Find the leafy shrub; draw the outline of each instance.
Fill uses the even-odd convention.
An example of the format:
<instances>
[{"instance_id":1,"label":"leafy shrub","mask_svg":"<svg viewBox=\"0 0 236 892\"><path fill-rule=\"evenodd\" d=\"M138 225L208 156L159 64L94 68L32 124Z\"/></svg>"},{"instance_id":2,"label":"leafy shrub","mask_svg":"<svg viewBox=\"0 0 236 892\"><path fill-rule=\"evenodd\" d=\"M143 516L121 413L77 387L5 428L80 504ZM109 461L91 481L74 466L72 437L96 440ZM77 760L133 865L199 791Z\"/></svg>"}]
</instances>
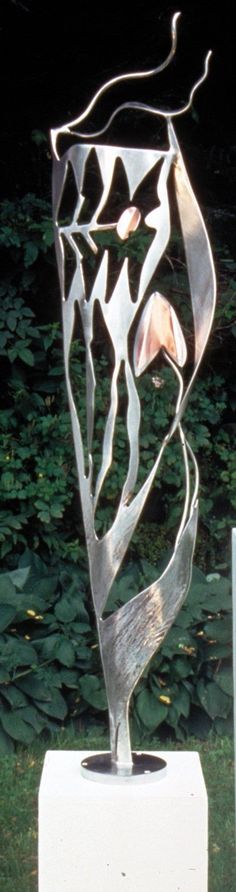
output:
<instances>
[{"instance_id":1,"label":"leafy shrub","mask_svg":"<svg viewBox=\"0 0 236 892\"><path fill-rule=\"evenodd\" d=\"M84 541L79 505L73 444L64 381L62 340L59 319L59 298L52 241L51 210L49 203L31 194L16 202L3 202L0 213L0 242L3 274L0 292L0 355L2 360L0 478L2 504L0 514L0 553L6 569L0 581L1 659L1 747L10 747L15 739L28 743L33 736L66 720L88 721L91 714L101 721L106 705L97 642L84 565ZM133 721L139 729L171 728L178 737L190 730L226 727L231 708L230 630L229 582L222 577L209 582L195 571L189 597L166 641L136 691L133 700ZM225 247L218 255L219 297L214 330L208 350L208 366L196 382L183 422L199 462L201 476L200 517L197 558L205 572L211 567L225 572L229 555L229 526L235 525L235 456L232 448L235 422L235 384L232 372L235 343L235 265ZM174 440L166 454L162 472L131 545L132 573L128 564L113 590L111 598L125 599L130 588L131 575L137 592L145 574L155 577L154 567L171 544L181 511L183 492L181 457ZM154 388L148 374L140 379L140 396L145 405L141 434L141 450L144 473L152 461L157 439L162 440L172 412L173 384L170 370L159 366ZM171 299L182 316L191 357L189 298L185 264L176 232L169 251L159 271L156 287ZM99 535L109 522L127 455L124 419L127 401L120 385L120 411L116 444L116 461L98 509L97 528ZM70 362L83 432L86 419L82 344L75 340ZM106 379L110 369L109 354L103 354L101 337L97 344L97 377L100 383L99 408L106 407ZM134 266L142 262L147 234L139 230L129 238L129 253ZM99 458L102 417L95 428L95 457Z\"/></svg>"},{"instance_id":2,"label":"leafy shrub","mask_svg":"<svg viewBox=\"0 0 236 892\"><path fill-rule=\"evenodd\" d=\"M75 486L75 475L70 423L62 380L52 376L59 358L56 347L58 336L57 326L32 327L32 319L26 315L27 336L22 336L19 347L15 337L15 347L5 348L13 367L9 371L8 400L0 414L1 445L0 450L0 481L2 504L0 515L0 531L1 557L14 552L19 554L27 543L36 549L40 547L61 555L73 553L78 557L78 544L75 539L67 546L67 540L71 538L65 513L70 508L73 515L73 490ZM24 307L19 299L20 306L15 307L15 315L19 314L24 321ZM2 312L8 313L8 299L2 302ZM25 372L25 362L31 369L30 375ZM29 332L29 328L33 330L33 337Z\"/></svg>"},{"instance_id":3,"label":"leafy shrub","mask_svg":"<svg viewBox=\"0 0 236 892\"><path fill-rule=\"evenodd\" d=\"M101 722L107 707L93 614L88 589L88 578L86 568L78 570L73 564L61 563L50 569L39 557L27 550L22 556L17 569L0 576L0 749L10 751L16 740L27 744L44 731L51 732L66 721L86 724L91 720ZM231 631L231 613L230 582L216 573L206 580L202 572L195 568L189 596L161 649L154 658L134 693L133 702L133 722L140 735L154 732L157 728L170 731L180 739L190 732L202 736L212 727L220 733L227 730L232 711ZM155 568L143 560L138 564L127 565L111 592L109 608L114 609L126 601L138 588L155 577Z\"/></svg>"},{"instance_id":4,"label":"leafy shrub","mask_svg":"<svg viewBox=\"0 0 236 892\"><path fill-rule=\"evenodd\" d=\"M73 709L71 702L71 693L76 691L72 698L77 703L80 674L93 669L96 661L93 655L94 632L92 631L88 612L85 605L85 592L84 573L71 566L61 565L51 569L36 555L26 550L20 561L18 569L0 576L0 601L1 656L0 661L1 693L0 720L1 724L0 743L3 749L11 747L11 740L18 740L27 744L45 728L53 730Z\"/></svg>"},{"instance_id":5,"label":"leafy shrub","mask_svg":"<svg viewBox=\"0 0 236 892\"><path fill-rule=\"evenodd\" d=\"M192 582L187 599L160 650L154 658L149 669L147 677L142 680L134 696L134 706L133 713L136 725L141 731L143 726L152 733L161 725L166 730L175 734L178 739L184 739L187 734L194 734L199 737L207 735L212 727L219 734L232 730L233 684L231 656L232 623L231 608L230 581L218 574L210 574L207 578L199 569L194 566Z\"/></svg>"},{"instance_id":6,"label":"leafy shrub","mask_svg":"<svg viewBox=\"0 0 236 892\"><path fill-rule=\"evenodd\" d=\"M1 555L9 569L15 566L23 549L28 545L50 561L59 556L66 560L78 560L83 550L83 534L78 506L76 470L64 381L62 339L57 320L59 316L59 298L52 241L51 207L49 203L30 194L15 202L3 201L0 214L0 239L3 275L0 293L0 354L2 358L2 407L0 411L1 446L0 461L2 508L0 515L0 539ZM218 303L215 329L209 349L209 365L203 378L197 379L184 420L185 429L199 461L201 480L200 526L197 556L205 570L209 564L226 570L229 553L228 527L235 523L235 462L232 448L235 401L234 382L231 367L235 335L234 264L225 247L219 261L220 299ZM173 384L170 369L158 368L158 392L147 374L139 382L141 400L145 403L144 422L141 433L141 446L144 470L152 460L157 441L163 437L172 410ZM145 518L149 523L154 517L153 504L159 524L161 541L174 530L180 514L183 495L181 480L181 459L177 445L174 441L166 453L162 475L165 485L161 488L161 478L157 480L154 495L147 508ZM169 251L159 270L156 287L173 300L184 321L191 356L191 340L189 336L189 298L185 264L181 252L181 241L175 231ZM126 404L121 392L121 408L117 441L116 464L109 478L97 516L97 529L99 533L107 526L114 501L114 494L123 474L127 451L123 420ZM81 387L84 375L82 346L75 342L72 360L72 371L80 405L81 423L85 427L85 395ZM140 230L129 238L129 251L132 262L141 263L149 234ZM100 405L106 405L106 376L109 371L109 360L104 356L101 341L98 345L97 376L101 382ZM118 259L127 246L114 244ZM100 441L98 424L95 446L99 455ZM137 553L139 549L139 531L135 537Z\"/></svg>"}]
</instances>

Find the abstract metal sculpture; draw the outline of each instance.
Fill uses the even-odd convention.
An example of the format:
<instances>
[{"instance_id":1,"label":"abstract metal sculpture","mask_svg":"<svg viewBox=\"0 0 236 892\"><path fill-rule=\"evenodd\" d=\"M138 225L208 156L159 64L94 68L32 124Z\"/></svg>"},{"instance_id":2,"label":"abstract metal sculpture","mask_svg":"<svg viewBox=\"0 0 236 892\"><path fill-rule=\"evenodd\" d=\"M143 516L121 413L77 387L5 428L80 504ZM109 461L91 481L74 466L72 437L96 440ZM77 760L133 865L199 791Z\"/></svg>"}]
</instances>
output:
<instances>
[{"instance_id":1,"label":"abstract metal sculpture","mask_svg":"<svg viewBox=\"0 0 236 892\"><path fill-rule=\"evenodd\" d=\"M158 109L136 102L126 102L116 108L104 128L89 134L76 129L84 122L102 94L120 81L155 75L170 63L176 48L177 12L172 20L172 47L167 59L154 70L117 77L105 84L77 120L51 132L53 155L53 207L56 251L62 299L65 370L89 562L91 584L109 709L111 748L111 770L122 775L132 774L135 760L131 753L128 712L131 694L146 665L163 641L185 598L190 584L192 560L196 533L198 505L198 472L196 460L182 428L182 417L209 336L215 304L215 277L210 245L200 210L190 184L173 126L173 119L189 109L195 92L207 75L210 54L206 57L204 73L195 85L185 106L172 112ZM172 557L161 577L110 615L104 615L108 597L160 465L163 454L174 435L178 437L181 445L185 479L185 499ZM147 368L159 351L172 369L178 383L178 397L171 425L144 483L134 492L139 466L139 434L141 410L135 379ZM181 373L187 354L183 333L174 308L166 297L156 291L149 293L149 285L170 240L170 208L167 179L174 170L176 195L189 279L195 344L194 368L186 386ZM156 190L152 206L142 222L153 234L137 283L136 298L132 300L129 276L128 257L124 259L112 293L108 295L109 247L101 253L101 261L89 291L84 273L83 243L95 256L98 251L95 234L101 231L116 231L118 240L124 241L140 225L141 213L135 202L135 194L150 170L156 173ZM127 391L127 432L129 447L129 464L116 515L110 529L98 539L95 529L95 511L104 482L112 463L114 438L118 401L118 376L123 370ZM92 448L96 397L96 382L93 356L94 314L98 303L114 352L114 365L111 379L110 402L105 425L100 468L95 484ZM128 148L94 143L123 109L138 109L165 118L169 142L167 150ZM70 352L78 308L86 354L87 424L87 451L90 466L86 470L85 451L70 375ZM99 219L112 191L114 171L117 159L121 161L127 178L130 202L119 218L102 224ZM83 187L92 152L96 154L101 177L101 195L90 219L85 219ZM72 169L77 190L76 206L69 221L60 225L60 208L70 168ZM75 269L67 294L65 282L66 243L73 250ZM75 134L81 138L59 157L58 137ZM132 358L130 332L136 330Z\"/></svg>"}]
</instances>

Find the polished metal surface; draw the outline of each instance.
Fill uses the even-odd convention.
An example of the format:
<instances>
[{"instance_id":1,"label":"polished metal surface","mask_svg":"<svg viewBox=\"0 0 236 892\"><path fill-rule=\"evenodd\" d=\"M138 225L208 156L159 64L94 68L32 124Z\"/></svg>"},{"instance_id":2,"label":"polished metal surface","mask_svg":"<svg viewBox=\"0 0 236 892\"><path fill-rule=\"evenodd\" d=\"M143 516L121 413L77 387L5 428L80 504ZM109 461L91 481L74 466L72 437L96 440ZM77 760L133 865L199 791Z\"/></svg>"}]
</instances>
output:
<instances>
[{"instance_id":1,"label":"polished metal surface","mask_svg":"<svg viewBox=\"0 0 236 892\"><path fill-rule=\"evenodd\" d=\"M56 251L62 301L65 371L74 440L92 590L109 709L112 763L117 771L126 773L133 765L129 734L128 713L131 694L145 667L164 639L186 596L190 582L198 512L198 474L197 463L182 426L183 415L206 345L211 327L215 302L215 275L210 245L204 222L189 180L173 125L172 119L189 109L195 91L207 75L209 54L206 60L204 73L192 90L189 101L183 108L169 113L131 102L114 111L107 125L89 136L77 130L80 140L60 156L58 146L60 135L75 133L75 127L87 118L101 95L119 81L156 74L171 61L176 47L177 12L172 21L172 47L164 63L152 71L114 78L102 87L78 119L52 132L53 164L53 207ZM172 556L163 574L152 584L110 615L104 614L109 594L120 567L169 443L174 436L180 441L185 479L185 500ZM140 462L139 449L139 434L142 409L135 380L158 355L171 367L177 387L177 397L172 422L144 482L135 490ZM182 370L186 364L187 350L179 318L167 296L152 290L151 281L166 250L171 235L169 177L173 170L177 202L188 271L195 347L194 367L188 381L184 380ZM138 108L166 118L168 141L167 150L131 148L93 143L91 139L103 132L121 108ZM95 515L100 496L114 457L114 439L118 409L118 379L122 372L127 392L127 414L126 419L129 456L126 478L121 489L117 510L110 528L99 538L95 530ZM99 259L96 233L113 231L123 244L141 224L152 236L136 284L135 301L131 293L128 255L124 258L111 294L109 290L110 248L101 249L101 258L90 289L86 282L84 257L88 251ZM98 303L114 354L109 405L104 429L100 466L96 478L93 451L93 440L97 386L93 351L95 310ZM83 441L70 373L70 354L77 308L80 314L81 332L86 351L87 445ZM115 168L119 158L126 176L130 202L125 209L106 223L100 222L102 212L112 194ZM100 174L101 190L96 209L86 214L86 176L94 154ZM151 171L155 174L155 187L148 213L135 205L137 190ZM77 198L69 220L61 220L61 206L69 173L72 169ZM67 245L73 253L75 268L69 287L64 279ZM90 457L87 469L86 453Z\"/></svg>"},{"instance_id":2,"label":"polished metal surface","mask_svg":"<svg viewBox=\"0 0 236 892\"><path fill-rule=\"evenodd\" d=\"M127 766L119 771L119 767L113 762L111 753L100 753L83 759L81 763L81 772L84 777L94 781L101 781L101 776L103 782L120 784L131 783L148 783L161 780L166 774L166 761L162 758L153 754L132 752L132 764Z\"/></svg>"}]
</instances>

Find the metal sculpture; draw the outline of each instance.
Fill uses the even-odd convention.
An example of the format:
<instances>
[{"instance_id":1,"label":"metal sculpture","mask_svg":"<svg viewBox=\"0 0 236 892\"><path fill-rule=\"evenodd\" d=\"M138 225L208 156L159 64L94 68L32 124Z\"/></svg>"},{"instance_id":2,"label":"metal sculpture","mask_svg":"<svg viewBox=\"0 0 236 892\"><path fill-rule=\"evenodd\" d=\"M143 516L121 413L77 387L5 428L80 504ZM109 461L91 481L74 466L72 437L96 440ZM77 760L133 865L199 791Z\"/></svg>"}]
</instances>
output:
<instances>
[{"instance_id":1,"label":"metal sculpture","mask_svg":"<svg viewBox=\"0 0 236 892\"><path fill-rule=\"evenodd\" d=\"M56 251L62 299L65 373L72 424L93 598L109 709L111 749L110 760L112 773L131 774L135 763L130 744L128 713L131 694L146 665L163 641L185 598L189 587L197 523L198 501L198 474L197 463L182 426L182 417L209 336L215 304L215 277L210 244L200 210L190 184L172 121L190 108L194 94L207 75L210 52L206 58L204 72L192 90L185 107L169 112L135 102L126 102L115 109L106 125L98 131L89 134L76 128L84 122L103 93L122 80L148 77L158 73L170 63L176 49L178 13L173 16L171 50L166 60L156 69L117 77L102 86L82 115L69 124L51 131L53 154L53 207ZM186 486L182 516L171 559L162 575L152 584L110 615L104 614L111 587L120 567L166 449L174 436L178 437L181 445ZM159 352L172 369L178 383L178 395L173 420L145 481L134 494L139 462L140 403L135 381ZM149 293L149 284L166 249L170 236L170 212L168 181L171 169L174 173L178 209L186 257L190 289L195 345L194 369L186 386L182 374L187 354L184 336L174 308L166 297L158 292ZM85 281L83 251L78 235L95 256L98 250L95 237L100 231L115 230L119 239L124 240L140 225L141 213L135 202L135 192L151 170L156 172L156 193L153 197L153 206L145 216L143 223L153 234L137 283L136 300L132 299L129 279L128 258L125 258L109 299L107 290L109 249L103 251L90 293ZM129 465L115 518L109 530L99 539L95 531L95 511L104 482L112 463L114 436L118 403L118 378L122 367L127 389L127 433L129 445ZM114 365L111 379L110 404L105 425L100 469L94 484L92 447L96 398L96 382L93 356L94 312L98 302L114 353ZM94 143L93 140L105 132L118 113L125 109L138 109L166 119L169 145L167 150L128 148ZM85 447L75 403L70 373L70 353L75 323L76 306L79 312L86 353L87 423L88 471L85 462ZM119 218L103 224L99 219L112 191L114 169L117 159L121 160L127 178L130 202ZM92 151L96 153L102 184L99 201L90 219L85 220L81 213L84 203L83 186ZM76 206L69 222L60 224L60 209L70 165L77 190ZM65 284L65 244L72 249L75 260L75 270L67 295ZM81 138L59 157L58 137L75 134ZM130 336L138 314L132 359L130 353Z\"/></svg>"}]
</instances>

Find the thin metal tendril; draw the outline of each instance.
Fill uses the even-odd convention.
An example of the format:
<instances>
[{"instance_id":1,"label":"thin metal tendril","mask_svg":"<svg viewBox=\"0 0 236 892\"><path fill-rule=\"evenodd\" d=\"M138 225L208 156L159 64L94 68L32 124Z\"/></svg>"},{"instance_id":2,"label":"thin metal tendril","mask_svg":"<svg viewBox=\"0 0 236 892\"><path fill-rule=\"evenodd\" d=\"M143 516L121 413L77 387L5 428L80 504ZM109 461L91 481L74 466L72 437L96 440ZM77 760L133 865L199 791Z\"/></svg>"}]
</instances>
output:
<instances>
[{"instance_id":1,"label":"thin metal tendril","mask_svg":"<svg viewBox=\"0 0 236 892\"><path fill-rule=\"evenodd\" d=\"M56 145L58 135L64 133L74 133L71 129L87 118L90 113L102 95L112 87L124 81L137 79L141 79L154 76L164 70L170 63L175 54L177 45L177 22L181 14L180 12L176 12L172 18L171 29L171 34L172 42L170 52L164 61L158 66L147 71L135 72L119 75L111 79L100 87L86 108L77 118L72 120L70 123L59 128L56 128L51 131L52 146L57 156ZM109 126L110 120L104 129L93 134L84 134L76 130L76 135L82 137L86 138L88 135L92 137L104 132ZM128 103L128 107L132 107L132 104ZM126 105L119 108L127 107ZM121 109L117 109L116 113L120 110Z\"/></svg>"},{"instance_id":2,"label":"thin metal tendril","mask_svg":"<svg viewBox=\"0 0 236 892\"><path fill-rule=\"evenodd\" d=\"M194 96L197 90L207 77L209 66L209 61L213 51L210 50L207 55L205 61L203 74L194 85L190 93L188 102L181 108L175 109L171 111L169 110L164 110L147 105L145 103L133 102L126 102L117 107L111 115L104 127L96 131L90 132L89 134L84 132L70 130L70 133L78 136L82 138L95 138L105 133L113 122L115 118L121 111L129 109L137 110L149 113L153 115L162 117L169 121L172 117L176 117L181 115L188 111L191 107Z\"/></svg>"}]
</instances>

